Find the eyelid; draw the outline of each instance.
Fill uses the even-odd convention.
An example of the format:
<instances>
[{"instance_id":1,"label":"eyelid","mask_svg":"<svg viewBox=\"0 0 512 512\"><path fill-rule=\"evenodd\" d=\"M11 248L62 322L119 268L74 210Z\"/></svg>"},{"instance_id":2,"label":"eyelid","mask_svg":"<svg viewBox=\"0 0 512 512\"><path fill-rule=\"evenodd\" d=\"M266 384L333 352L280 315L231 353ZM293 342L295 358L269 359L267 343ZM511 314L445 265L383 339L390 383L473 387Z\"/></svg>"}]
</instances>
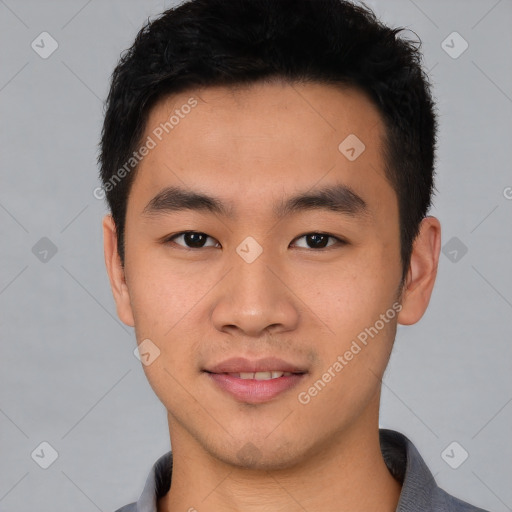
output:
<instances>
[{"instance_id":1,"label":"eyelid","mask_svg":"<svg viewBox=\"0 0 512 512\"><path fill-rule=\"evenodd\" d=\"M211 236L206 233L192 230L187 230L185 231L179 232L172 235L166 236L162 241L163 244L173 243L174 244L185 250L195 251L214 246L209 246L197 248L187 247L186 245L182 245L175 242L174 239L189 233L204 235L208 238L215 240L219 243L215 238Z\"/></svg>"},{"instance_id":2,"label":"eyelid","mask_svg":"<svg viewBox=\"0 0 512 512\"><path fill-rule=\"evenodd\" d=\"M316 252L321 252L333 247L347 245L349 242L342 238L326 232L318 231L310 231L298 236L292 240L291 244L304 237L315 234L316 235L323 235L333 239L337 242L326 247L314 249L316 248L299 247L298 248ZM215 247L213 246L206 246L195 248L188 247L174 242L174 239L186 234L192 233L204 235L209 238L219 243L215 238L206 233L192 230L188 230L180 232L168 236L163 239L162 243L173 243L186 250L196 251L202 249L209 247Z\"/></svg>"},{"instance_id":3,"label":"eyelid","mask_svg":"<svg viewBox=\"0 0 512 512\"><path fill-rule=\"evenodd\" d=\"M333 239L337 242L328 246L317 249L311 248L307 248L299 247L299 249L304 249L316 252L324 251L334 247L339 246L347 245L349 243L342 238L339 237L326 232L318 231L311 231L300 235L293 240L292 243L300 239L309 235L322 235Z\"/></svg>"}]
</instances>

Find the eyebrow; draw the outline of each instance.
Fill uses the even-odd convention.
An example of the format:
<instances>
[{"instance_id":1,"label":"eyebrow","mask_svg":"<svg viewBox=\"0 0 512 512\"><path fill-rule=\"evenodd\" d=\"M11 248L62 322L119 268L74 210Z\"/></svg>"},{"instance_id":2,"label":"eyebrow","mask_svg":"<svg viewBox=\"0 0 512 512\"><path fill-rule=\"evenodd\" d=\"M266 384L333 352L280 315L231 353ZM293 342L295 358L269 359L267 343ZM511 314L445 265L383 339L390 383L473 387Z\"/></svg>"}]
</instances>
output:
<instances>
[{"instance_id":1,"label":"eyebrow","mask_svg":"<svg viewBox=\"0 0 512 512\"><path fill-rule=\"evenodd\" d=\"M361 217L368 216L370 212L366 202L348 186L341 184L335 184L312 190L292 196L274 205L273 210L274 216L279 219L297 212L313 210L327 210L353 217ZM142 212L142 216L157 217L174 212L186 210L199 211L216 214L229 218L235 218L233 206L227 204L220 199L200 192L191 191L177 186L171 186L165 188L150 200Z\"/></svg>"}]
</instances>

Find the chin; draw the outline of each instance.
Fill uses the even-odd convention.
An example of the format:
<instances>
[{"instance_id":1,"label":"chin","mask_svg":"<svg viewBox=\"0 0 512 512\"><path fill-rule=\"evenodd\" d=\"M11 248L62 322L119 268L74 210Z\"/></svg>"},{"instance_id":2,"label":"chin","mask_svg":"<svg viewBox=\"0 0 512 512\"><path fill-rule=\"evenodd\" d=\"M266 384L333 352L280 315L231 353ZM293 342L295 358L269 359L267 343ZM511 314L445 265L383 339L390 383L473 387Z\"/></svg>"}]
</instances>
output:
<instances>
[{"instance_id":1,"label":"chin","mask_svg":"<svg viewBox=\"0 0 512 512\"><path fill-rule=\"evenodd\" d=\"M237 441L232 443L223 450L213 450L212 455L226 464L237 468L258 471L272 471L288 469L301 462L305 458L305 453L300 452L289 443L285 443L278 440L271 442L267 439L260 443L256 441L246 440ZM234 446L240 446L239 450L233 451Z\"/></svg>"}]
</instances>

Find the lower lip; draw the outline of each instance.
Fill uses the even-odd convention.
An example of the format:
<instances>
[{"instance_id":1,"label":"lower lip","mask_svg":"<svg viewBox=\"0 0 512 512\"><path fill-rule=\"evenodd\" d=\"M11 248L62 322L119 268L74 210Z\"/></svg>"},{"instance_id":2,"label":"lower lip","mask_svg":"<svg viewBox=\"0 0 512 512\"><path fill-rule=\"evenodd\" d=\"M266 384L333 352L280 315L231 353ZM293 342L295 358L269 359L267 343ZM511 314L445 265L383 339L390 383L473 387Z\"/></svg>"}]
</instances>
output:
<instances>
[{"instance_id":1,"label":"lower lip","mask_svg":"<svg viewBox=\"0 0 512 512\"><path fill-rule=\"evenodd\" d=\"M294 387L301 381L305 374L295 374L267 380L243 379L226 374L216 374L206 372L209 377L223 390L227 392L240 401L247 403L262 403L271 400L281 393Z\"/></svg>"}]
</instances>

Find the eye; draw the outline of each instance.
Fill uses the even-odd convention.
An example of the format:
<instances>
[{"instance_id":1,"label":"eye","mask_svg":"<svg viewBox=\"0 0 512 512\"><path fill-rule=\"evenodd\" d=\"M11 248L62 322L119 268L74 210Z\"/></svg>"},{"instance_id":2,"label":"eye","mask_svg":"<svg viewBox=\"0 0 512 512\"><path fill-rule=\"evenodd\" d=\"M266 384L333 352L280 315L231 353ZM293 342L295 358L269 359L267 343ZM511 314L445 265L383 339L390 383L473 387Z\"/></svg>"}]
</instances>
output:
<instances>
[{"instance_id":1,"label":"eye","mask_svg":"<svg viewBox=\"0 0 512 512\"><path fill-rule=\"evenodd\" d=\"M176 244L189 249L199 249L205 247L213 247L217 244L209 245L205 245L205 241L208 239L215 240L209 236L204 233L192 231L186 231L174 235L165 239L164 243L172 242L177 243L174 241L181 239L185 244L179 243Z\"/></svg>"},{"instance_id":2,"label":"eye","mask_svg":"<svg viewBox=\"0 0 512 512\"><path fill-rule=\"evenodd\" d=\"M297 238L296 240L305 239L305 243L312 246L305 245L307 246L298 247L304 248L323 249L337 244L340 245L345 245L348 243L343 240L339 238L329 234L323 233L313 232L315 233L309 233ZM327 244L328 239L333 239L335 242L328 245Z\"/></svg>"},{"instance_id":3,"label":"eye","mask_svg":"<svg viewBox=\"0 0 512 512\"><path fill-rule=\"evenodd\" d=\"M190 231L185 231L171 236L165 239L164 243L172 243L188 249L200 249L206 247L218 247L220 244L212 237L202 232ZM304 239L306 245L296 245L301 248L312 249L325 249L337 244L338 245L346 245L347 242L333 235L330 235L326 233L315 232L311 233L308 233L297 238L295 240L299 240ZM213 243L205 244L208 239L212 240ZM328 244L329 238L334 242ZM177 242L180 238L182 242Z\"/></svg>"}]
</instances>

